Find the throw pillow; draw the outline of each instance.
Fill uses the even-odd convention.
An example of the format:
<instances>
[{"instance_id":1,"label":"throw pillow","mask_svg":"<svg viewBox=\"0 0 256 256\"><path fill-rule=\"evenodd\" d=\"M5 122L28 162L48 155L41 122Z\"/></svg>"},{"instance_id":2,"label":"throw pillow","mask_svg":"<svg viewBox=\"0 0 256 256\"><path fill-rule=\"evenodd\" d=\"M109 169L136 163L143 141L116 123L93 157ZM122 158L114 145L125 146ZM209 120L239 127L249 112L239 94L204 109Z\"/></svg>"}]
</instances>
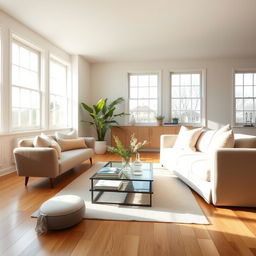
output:
<instances>
[{"instance_id":1,"label":"throw pillow","mask_svg":"<svg viewBox=\"0 0 256 256\"><path fill-rule=\"evenodd\" d=\"M36 147L50 147L50 143L49 141L45 139L40 136L36 136L33 141L33 146Z\"/></svg>"},{"instance_id":2,"label":"throw pillow","mask_svg":"<svg viewBox=\"0 0 256 256\"><path fill-rule=\"evenodd\" d=\"M61 154L61 148L59 144L52 138L48 136L43 133L41 133L41 138L42 138L50 143L50 147L54 148L57 152L58 157L60 160Z\"/></svg>"},{"instance_id":3,"label":"throw pillow","mask_svg":"<svg viewBox=\"0 0 256 256\"><path fill-rule=\"evenodd\" d=\"M62 151L66 151L70 150L77 149L87 148L87 146L84 139L83 138L79 138L77 139L62 139L58 140L59 145L60 144Z\"/></svg>"},{"instance_id":4,"label":"throw pillow","mask_svg":"<svg viewBox=\"0 0 256 256\"><path fill-rule=\"evenodd\" d=\"M72 130L72 131L66 134L64 134L60 132L56 132L55 135L57 140L64 139L75 139L77 138L77 134L76 130Z\"/></svg>"},{"instance_id":5,"label":"throw pillow","mask_svg":"<svg viewBox=\"0 0 256 256\"><path fill-rule=\"evenodd\" d=\"M195 146L198 139L203 130L203 128L201 128L191 129L191 130L184 126L181 126L178 136L174 145L174 148L189 150L196 151L196 150Z\"/></svg>"},{"instance_id":6,"label":"throw pillow","mask_svg":"<svg viewBox=\"0 0 256 256\"><path fill-rule=\"evenodd\" d=\"M230 131L225 131L217 134L217 137L215 134L214 136L211 143L209 147L209 151L211 151L215 150L219 148L233 148L234 146L235 141L234 138L234 134L232 130L228 130Z\"/></svg>"},{"instance_id":7,"label":"throw pillow","mask_svg":"<svg viewBox=\"0 0 256 256\"><path fill-rule=\"evenodd\" d=\"M208 131L203 131L198 140L196 144L196 149L201 152L207 152L210 144L213 138L215 133L216 133L216 130L206 130Z\"/></svg>"}]
</instances>

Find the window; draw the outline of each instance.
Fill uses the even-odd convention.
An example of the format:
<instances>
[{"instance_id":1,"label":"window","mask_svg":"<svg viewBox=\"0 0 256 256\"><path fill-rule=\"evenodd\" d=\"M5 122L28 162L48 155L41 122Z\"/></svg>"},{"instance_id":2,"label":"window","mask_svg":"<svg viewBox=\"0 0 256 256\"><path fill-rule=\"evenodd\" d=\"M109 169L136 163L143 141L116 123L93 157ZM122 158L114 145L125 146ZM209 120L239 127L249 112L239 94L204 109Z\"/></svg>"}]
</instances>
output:
<instances>
[{"instance_id":1,"label":"window","mask_svg":"<svg viewBox=\"0 0 256 256\"><path fill-rule=\"evenodd\" d=\"M179 118L179 123L192 124L200 124L202 121L202 80L200 71L193 73L171 73L171 118Z\"/></svg>"},{"instance_id":2,"label":"window","mask_svg":"<svg viewBox=\"0 0 256 256\"><path fill-rule=\"evenodd\" d=\"M41 104L40 77L40 52L37 51L15 40L12 43L12 130L24 130L39 129L41 126L41 116L40 112Z\"/></svg>"},{"instance_id":3,"label":"window","mask_svg":"<svg viewBox=\"0 0 256 256\"><path fill-rule=\"evenodd\" d=\"M235 116L235 123L238 124L249 124L249 125L255 122L256 122L256 73L250 72L236 72L235 75L234 84Z\"/></svg>"},{"instance_id":4,"label":"window","mask_svg":"<svg viewBox=\"0 0 256 256\"><path fill-rule=\"evenodd\" d=\"M150 74L129 74L129 113L133 115L137 123L151 123L155 122L155 117L159 111L159 74L155 73Z\"/></svg>"},{"instance_id":5,"label":"window","mask_svg":"<svg viewBox=\"0 0 256 256\"><path fill-rule=\"evenodd\" d=\"M68 86L67 73L67 66L58 61L54 59L50 59L50 109L49 124L50 128L60 128L67 127L69 123L70 109L70 97L68 96L71 93Z\"/></svg>"}]
</instances>

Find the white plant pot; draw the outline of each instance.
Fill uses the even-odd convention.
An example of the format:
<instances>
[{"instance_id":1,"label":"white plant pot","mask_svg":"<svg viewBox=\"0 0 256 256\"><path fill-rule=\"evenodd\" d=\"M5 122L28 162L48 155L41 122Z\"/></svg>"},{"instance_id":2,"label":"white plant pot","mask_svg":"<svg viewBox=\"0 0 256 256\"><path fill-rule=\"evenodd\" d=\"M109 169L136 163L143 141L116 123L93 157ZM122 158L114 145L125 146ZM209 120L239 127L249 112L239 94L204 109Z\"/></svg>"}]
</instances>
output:
<instances>
[{"instance_id":1,"label":"white plant pot","mask_svg":"<svg viewBox=\"0 0 256 256\"><path fill-rule=\"evenodd\" d=\"M107 142L105 141L95 141L95 153L98 154L105 154L107 149Z\"/></svg>"}]
</instances>

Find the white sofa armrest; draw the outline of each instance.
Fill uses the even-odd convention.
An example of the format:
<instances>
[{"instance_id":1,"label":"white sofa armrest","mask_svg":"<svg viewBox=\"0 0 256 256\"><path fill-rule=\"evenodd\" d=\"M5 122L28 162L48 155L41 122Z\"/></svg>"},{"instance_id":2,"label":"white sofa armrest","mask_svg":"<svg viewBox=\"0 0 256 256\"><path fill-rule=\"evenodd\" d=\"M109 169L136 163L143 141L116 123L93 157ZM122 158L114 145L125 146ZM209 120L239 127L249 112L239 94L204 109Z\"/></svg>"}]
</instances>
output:
<instances>
[{"instance_id":1,"label":"white sofa armrest","mask_svg":"<svg viewBox=\"0 0 256 256\"><path fill-rule=\"evenodd\" d=\"M175 143L176 139L178 135L176 134L169 134L171 135L167 134L169 135L161 135L160 138L160 152L161 150L161 149L168 148L174 147L173 146Z\"/></svg>"},{"instance_id":2,"label":"white sofa armrest","mask_svg":"<svg viewBox=\"0 0 256 256\"><path fill-rule=\"evenodd\" d=\"M225 206L239 206L256 207L256 184L255 186L256 179L256 148L227 148L225 149L219 149L211 155L212 157L212 175L211 179L212 183L212 200L214 205Z\"/></svg>"}]
</instances>

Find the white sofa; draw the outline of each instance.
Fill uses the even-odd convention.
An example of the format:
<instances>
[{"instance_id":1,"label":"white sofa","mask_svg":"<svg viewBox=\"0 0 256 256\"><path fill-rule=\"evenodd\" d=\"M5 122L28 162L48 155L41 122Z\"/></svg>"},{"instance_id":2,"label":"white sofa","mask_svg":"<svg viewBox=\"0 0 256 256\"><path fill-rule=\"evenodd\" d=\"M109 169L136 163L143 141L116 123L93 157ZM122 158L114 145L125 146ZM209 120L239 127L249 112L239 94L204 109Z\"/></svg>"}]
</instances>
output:
<instances>
[{"instance_id":1,"label":"white sofa","mask_svg":"<svg viewBox=\"0 0 256 256\"><path fill-rule=\"evenodd\" d=\"M161 135L160 156L160 163L165 167L171 170L184 182L204 198L206 202L219 206L233 206L256 207L256 136L235 134L234 139L235 141L234 148L219 148L215 150L202 152L198 150L197 143L196 146L197 150L195 152L181 149L173 148L178 135Z\"/></svg>"}]
</instances>

